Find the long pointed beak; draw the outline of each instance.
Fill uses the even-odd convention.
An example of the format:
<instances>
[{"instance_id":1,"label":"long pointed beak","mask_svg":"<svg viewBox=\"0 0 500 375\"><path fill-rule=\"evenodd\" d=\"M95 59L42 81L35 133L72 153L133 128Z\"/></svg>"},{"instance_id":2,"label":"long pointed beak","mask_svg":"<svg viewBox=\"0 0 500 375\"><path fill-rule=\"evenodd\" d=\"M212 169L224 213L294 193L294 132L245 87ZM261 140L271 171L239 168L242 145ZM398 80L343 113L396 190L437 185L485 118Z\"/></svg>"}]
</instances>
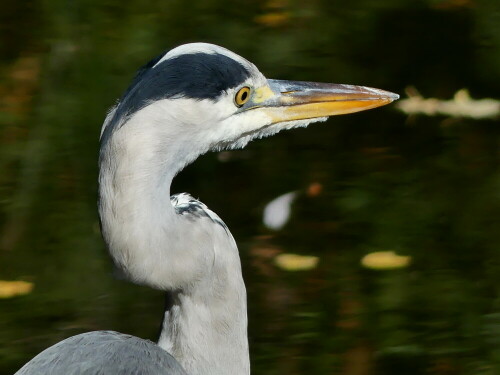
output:
<instances>
[{"instance_id":1,"label":"long pointed beak","mask_svg":"<svg viewBox=\"0 0 500 375\"><path fill-rule=\"evenodd\" d=\"M399 95L386 91L368 87L349 85L307 82L274 80L268 79L268 85L256 90L247 107L241 110L248 110L254 108L261 108L267 115L271 117L274 123L297 120L318 118L351 113L371 109L388 104L398 99Z\"/></svg>"}]
</instances>

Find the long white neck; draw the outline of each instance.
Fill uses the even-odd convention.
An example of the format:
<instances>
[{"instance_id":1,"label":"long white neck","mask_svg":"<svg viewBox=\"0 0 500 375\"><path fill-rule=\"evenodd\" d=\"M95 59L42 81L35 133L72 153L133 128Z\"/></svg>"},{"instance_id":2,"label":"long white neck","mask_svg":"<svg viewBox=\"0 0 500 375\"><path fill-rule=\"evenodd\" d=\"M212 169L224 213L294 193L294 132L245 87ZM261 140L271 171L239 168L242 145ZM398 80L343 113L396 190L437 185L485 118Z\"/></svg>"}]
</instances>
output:
<instances>
[{"instance_id":1,"label":"long white neck","mask_svg":"<svg viewBox=\"0 0 500 375\"><path fill-rule=\"evenodd\" d=\"M170 301L165 312L159 345L172 354L191 375L211 374L224 375L250 374L247 332L246 294L237 247L231 235L226 228L213 220L214 215L210 210L208 215L200 215L190 212L178 213L170 200L170 185L176 173L197 157L200 151L195 152L189 143L193 138L183 138L183 134L188 134L190 129L179 129L183 125L173 118L168 118L168 111L162 115L162 121L154 121L159 116L147 107L133 116L126 124L114 131L101 150L99 184L100 201L99 206L103 235L116 265L128 275L132 281L170 292Z\"/></svg>"}]
</instances>

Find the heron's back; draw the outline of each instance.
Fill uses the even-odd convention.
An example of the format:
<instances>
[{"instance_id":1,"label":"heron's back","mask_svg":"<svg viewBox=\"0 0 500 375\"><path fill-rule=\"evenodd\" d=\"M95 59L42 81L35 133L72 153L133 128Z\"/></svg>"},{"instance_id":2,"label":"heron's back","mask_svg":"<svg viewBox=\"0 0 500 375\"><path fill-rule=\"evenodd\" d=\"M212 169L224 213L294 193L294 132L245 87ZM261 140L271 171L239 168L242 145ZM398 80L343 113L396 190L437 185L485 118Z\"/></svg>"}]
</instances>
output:
<instances>
[{"instance_id":1,"label":"heron's back","mask_svg":"<svg viewBox=\"0 0 500 375\"><path fill-rule=\"evenodd\" d=\"M153 342L132 336L111 331L96 331L73 336L52 346L40 353L18 371L16 375L50 374L55 375L96 375L100 374L143 375L187 375L178 362L169 354Z\"/></svg>"}]
</instances>

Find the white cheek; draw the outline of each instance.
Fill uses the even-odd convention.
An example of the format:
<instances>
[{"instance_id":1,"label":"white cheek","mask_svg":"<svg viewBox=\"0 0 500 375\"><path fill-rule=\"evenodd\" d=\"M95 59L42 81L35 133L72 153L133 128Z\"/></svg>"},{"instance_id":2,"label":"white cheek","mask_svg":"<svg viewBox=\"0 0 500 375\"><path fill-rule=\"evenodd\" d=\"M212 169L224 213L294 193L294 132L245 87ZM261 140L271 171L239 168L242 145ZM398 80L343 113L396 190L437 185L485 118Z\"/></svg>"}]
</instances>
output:
<instances>
[{"instance_id":1,"label":"white cheek","mask_svg":"<svg viewBox=\"0 0 500 375\"><path fill-rule=\"evenodd\" d=\"M247 143L256 137L258 137L263 128L264 128L272 123L272 118L262 112L254 111L249 111L231 116L222 121L217 127L214 132L210 148L213 150L232 149L244 147Z\"/></svg>"}]
</instances>

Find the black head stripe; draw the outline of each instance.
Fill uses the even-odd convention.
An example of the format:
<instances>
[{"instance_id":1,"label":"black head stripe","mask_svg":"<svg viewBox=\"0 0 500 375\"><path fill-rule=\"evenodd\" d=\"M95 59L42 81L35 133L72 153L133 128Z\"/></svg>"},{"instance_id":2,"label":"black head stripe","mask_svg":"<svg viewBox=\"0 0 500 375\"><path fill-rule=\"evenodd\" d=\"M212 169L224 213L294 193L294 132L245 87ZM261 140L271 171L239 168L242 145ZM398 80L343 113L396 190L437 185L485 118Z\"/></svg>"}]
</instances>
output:
<instances>
[{"instance_id":1,"label":"black head stripe","mask_svg":"<svg viewBox=\"0 0 500 375\"><path fill-rule=\"evenodd\" d=\"M149 63L139 71L134 81L125 94L122 99L124 105L130 114L134 112L148 104L161 99L172 98L216 99L224 92L242 83L249 77L250 73L242 64L224 55L218 54L196 53L182 55L166 60L153 67L155 63Z\"/></svg>"},{"instance_id":2,"label":"black head stripe","mask_svg":"<svg viewBox=\"0 0 500 375\"><path fill-rule=\"evenodd\" d=\"M180 55L164 61L156 65L163 55L157 57L139 69L131 84L120 100L118 106L111 122L106 128L101 138L101 144L105 143L115 129L119 120L132 115L149 104L162 99L174 98L210 99L215 100L223 93L229 89L237 86L245 81L250 75L250 71L240 63L222 54L195 53Z\"/></svg>"},{"instance_id":3,"label":"black head stripe","mask_svg":"<svg viewBox=\"0 0 500 375\"><path fill-rule=\"evenodd\" d=\"M123 95L122 94L121 100L122 100L127 97L132 90L137 87L144 78L147 77L148 73L161 59L168 51L166 51L161 54L157 56L144 65L138 69L131 83Z\"/></svg>"}]
</instances>

